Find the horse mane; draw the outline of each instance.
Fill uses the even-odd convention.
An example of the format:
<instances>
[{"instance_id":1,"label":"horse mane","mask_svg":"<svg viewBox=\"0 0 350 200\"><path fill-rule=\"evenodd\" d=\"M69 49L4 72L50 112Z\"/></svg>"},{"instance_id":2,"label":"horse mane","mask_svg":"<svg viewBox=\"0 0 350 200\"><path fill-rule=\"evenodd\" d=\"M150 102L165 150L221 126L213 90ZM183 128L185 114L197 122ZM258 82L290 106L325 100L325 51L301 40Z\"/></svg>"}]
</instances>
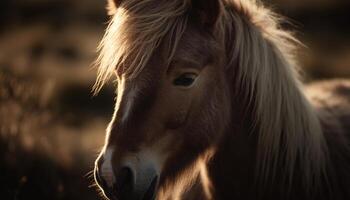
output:
<instances>
[{"instance_id":1,"label":"horse mane","mask_svg":"<svg viewBox=\"0 0 350 200\"><path fill-rule=\"evenodd\" d=\"M285 182L292 184L297 169L305 187L310 189L318 184L326 175L327 148L319 120L316 115L314 110L302 92L302 86L299 80L297 65L295 55L299 42L291 33L282 29L280 24L284 20L255 1L233 0L225 0L226 6L221 23L222 30L226 29L226 40L232 40L227 48L228 56L230 60L228 66L237 68L236 75L237 85L246 89L245 94L248 106L252 106L254 111L255 129L258 135L258 167L258 173L263 181L274 178L278 170L286 175Z\"/></svg>"},{"instance_id":2,"label":"horse mane","mask_svg":"<svg viewBox=\"0 0 350 200\"><path fill-rule=\"evenodd\" d=\"M324 176L327 157L327 148L319 121L312 107L308 102L302 92L302 87L299 81L294 54L298 42L291 34L280 27L281 20L278 16L255 1L237 0L221 0L222 11L217 24L217 35L222 42L226 44L227 60L227 67L237 67L236 74L238 86L246 88L245 94L248 106L253 106L255 130L258 135L258 158L257 168L259 176L264 180L275 175L282 164L285 171L287 181L292 182L295 175L295 169L299 169L306 187L311 187L315 184ZM100 54L96 62L98 66L98 75L93 91L98 92L110 77L117 71L122 71L130 77L136 76L145 66L154 52L161 42L168 45L167 59L170 61L181 37L187 26L188 16L187 11L190 7L191 0L129 0L121 2L107 29L99 48Z\"/></svg>"}]
</instances>

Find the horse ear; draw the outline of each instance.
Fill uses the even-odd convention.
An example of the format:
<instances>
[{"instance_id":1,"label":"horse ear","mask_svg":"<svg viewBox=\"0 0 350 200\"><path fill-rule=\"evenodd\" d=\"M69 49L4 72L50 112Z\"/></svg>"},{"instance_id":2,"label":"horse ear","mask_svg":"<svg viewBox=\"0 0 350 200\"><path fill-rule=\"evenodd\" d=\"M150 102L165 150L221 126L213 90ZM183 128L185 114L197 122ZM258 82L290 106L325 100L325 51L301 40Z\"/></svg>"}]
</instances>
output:
<instances>
[{"instance_id":1,"label":"horse ear","mask_svg":"<svg viewBox=\"0 0 350 200\"><path fill-rule=\"evenodd\" d=\"M220 0L192 0L192 6L191 13L196 20L205 28L212 28L216 23L219 16L221 7L220 6Z\"/></svg>"},{"instance_id":2,"label":"horse ear","mask_svg":"<svg viewBox=\"0 0 350 200\"><path fill-rule=\"evenodd\" d=\"M107 11L108 15L114 15L116 11L119 4L120 4L120 0L108 0L107 5Z\"/></svg>"}]
</instances>

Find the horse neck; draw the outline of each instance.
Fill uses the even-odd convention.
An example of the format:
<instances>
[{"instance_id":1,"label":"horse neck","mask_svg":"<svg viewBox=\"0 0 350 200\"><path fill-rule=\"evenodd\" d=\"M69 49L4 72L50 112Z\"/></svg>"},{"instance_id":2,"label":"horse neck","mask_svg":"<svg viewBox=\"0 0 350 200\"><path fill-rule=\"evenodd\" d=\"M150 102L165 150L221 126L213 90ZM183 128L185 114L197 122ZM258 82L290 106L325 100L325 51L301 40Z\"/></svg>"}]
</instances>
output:
<instances>
[{"instance_id":1,"label":"horse neck","mask_svg":"<svg viewBox=\"0 0 350 200\"><path fill-rule=\"evenodd\" d=\"M249 134L250 127L246 122L242 120L245 116L234 115L233 117L236 118L235 123L230 125L222 139L217 146L215 153L207 163L207 168L208 174L212 187L212 196L216 199L242 199L247 198L247 194L253 194L251 190L253 189L255 181L256 158L257 142L257 138L253 135ZM252 195L251 199L254 199Z\"/></svg>"},{"instance_id":2,"label":"horse neck","mask_svg":"<svg viewBox=\"0 0 350 200\"><path fill-rule=\"evenodd\" d=\"M232 103L232 107L241 107L242 111L232 108L232 123L225 136L219 145L216 153L208 165L210 175L213 181L213 187L223 196L230 199L237 196L224 196L233 193L237 189L237 195L245 193L252 196L254 185L268 183L272 188L273 183L278 183L285 188L284 192L289 191L293 184L293 190L315 190L316 186L324 176L327 157L327 148L318 118L310 104L303 93L295 71L291 52L294 47L293 43L295 39L288 33L278 28L276 22L267 17L267 19L261 18L262 25L253 24L249 19L260 13L254 13L247 17L236 8L235 12L226 13L223 24L225 33L227 57L231 59L227 64L231 74L233 92L232 99L238 99ZM294 189L302 186L306 189Z\"/></svg>"},{"instance_id":3,"label":"horse neck","mask_svg":"<svg viewBox=\"0 0 350 200\"><path fill-rule=\"evenodd\" d=\"M286 174L289 168L285 166L284 161L278 159L276 165L282 168L274 171L274 174L268 177L269 180L260 180L265 175L261 175L259 149L259 132L258 128L253 128L258 125L253 124L254 118L251 112L253 108L247 108L235 101L235 108L232 108L232 122L228 127L223 137L216 147L216 151L207 163L207 177L210 181L211 195L215 199L274 199L321 199L324 194L318 193L319 191L313 190L316 197L311 198L308 189L305 189L304 176L301 166L295 166L293 179L293 183L289 184ZM326 187L329 185L323 184L317 187Z\"/></svg>"}]
</instances>

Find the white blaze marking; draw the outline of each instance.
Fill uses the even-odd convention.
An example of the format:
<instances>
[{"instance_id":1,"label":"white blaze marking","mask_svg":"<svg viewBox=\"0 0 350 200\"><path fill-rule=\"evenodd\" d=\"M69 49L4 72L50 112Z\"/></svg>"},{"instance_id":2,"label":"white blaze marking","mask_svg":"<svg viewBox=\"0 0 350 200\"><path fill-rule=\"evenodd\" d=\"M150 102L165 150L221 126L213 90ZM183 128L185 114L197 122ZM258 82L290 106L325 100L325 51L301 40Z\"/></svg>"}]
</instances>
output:
<instances>
[{"instance_id":1,"label":"white blaze marking","mask_svg":"<svg viewBox=\"0 0 350 200\"><path fill-rule=\"evenodd\" d=\"M108 186L108 187L112 187L115 181L115 178L112 165L112 160L113 150L110 146L105 152L103 156L104 159L101 168L101 174L103 178L106 182Z\"/></svg>"}]
</instances>

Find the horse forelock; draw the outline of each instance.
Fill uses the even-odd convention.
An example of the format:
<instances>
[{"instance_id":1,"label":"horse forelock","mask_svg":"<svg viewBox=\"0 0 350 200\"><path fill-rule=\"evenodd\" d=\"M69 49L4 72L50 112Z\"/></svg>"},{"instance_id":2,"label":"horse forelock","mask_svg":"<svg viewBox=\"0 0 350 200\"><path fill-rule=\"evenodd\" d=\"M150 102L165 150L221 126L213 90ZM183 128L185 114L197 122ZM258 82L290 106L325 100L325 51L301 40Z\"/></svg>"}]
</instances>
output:
<instances>
[{"instance_id":1,"label":"horse forelock","mask_svg":"<svg viewBox=\"0 0 350 200\"><path fill-rule=\"evenodd\" d=\"M178 43L187 25L187 17L186 12L190 6L190 0L157 1L155 0L129 0L121 2L114 16L113 16L99 47L99 56L95 63L98 68L98 74L94 89L95 93L99 91L114 72L121 72L130 78L135 77L146 65L156 49L159 47L160 43L165 42L165 48L168 63L170 61L174 53Z\"/></svg>"}]
</instances>

